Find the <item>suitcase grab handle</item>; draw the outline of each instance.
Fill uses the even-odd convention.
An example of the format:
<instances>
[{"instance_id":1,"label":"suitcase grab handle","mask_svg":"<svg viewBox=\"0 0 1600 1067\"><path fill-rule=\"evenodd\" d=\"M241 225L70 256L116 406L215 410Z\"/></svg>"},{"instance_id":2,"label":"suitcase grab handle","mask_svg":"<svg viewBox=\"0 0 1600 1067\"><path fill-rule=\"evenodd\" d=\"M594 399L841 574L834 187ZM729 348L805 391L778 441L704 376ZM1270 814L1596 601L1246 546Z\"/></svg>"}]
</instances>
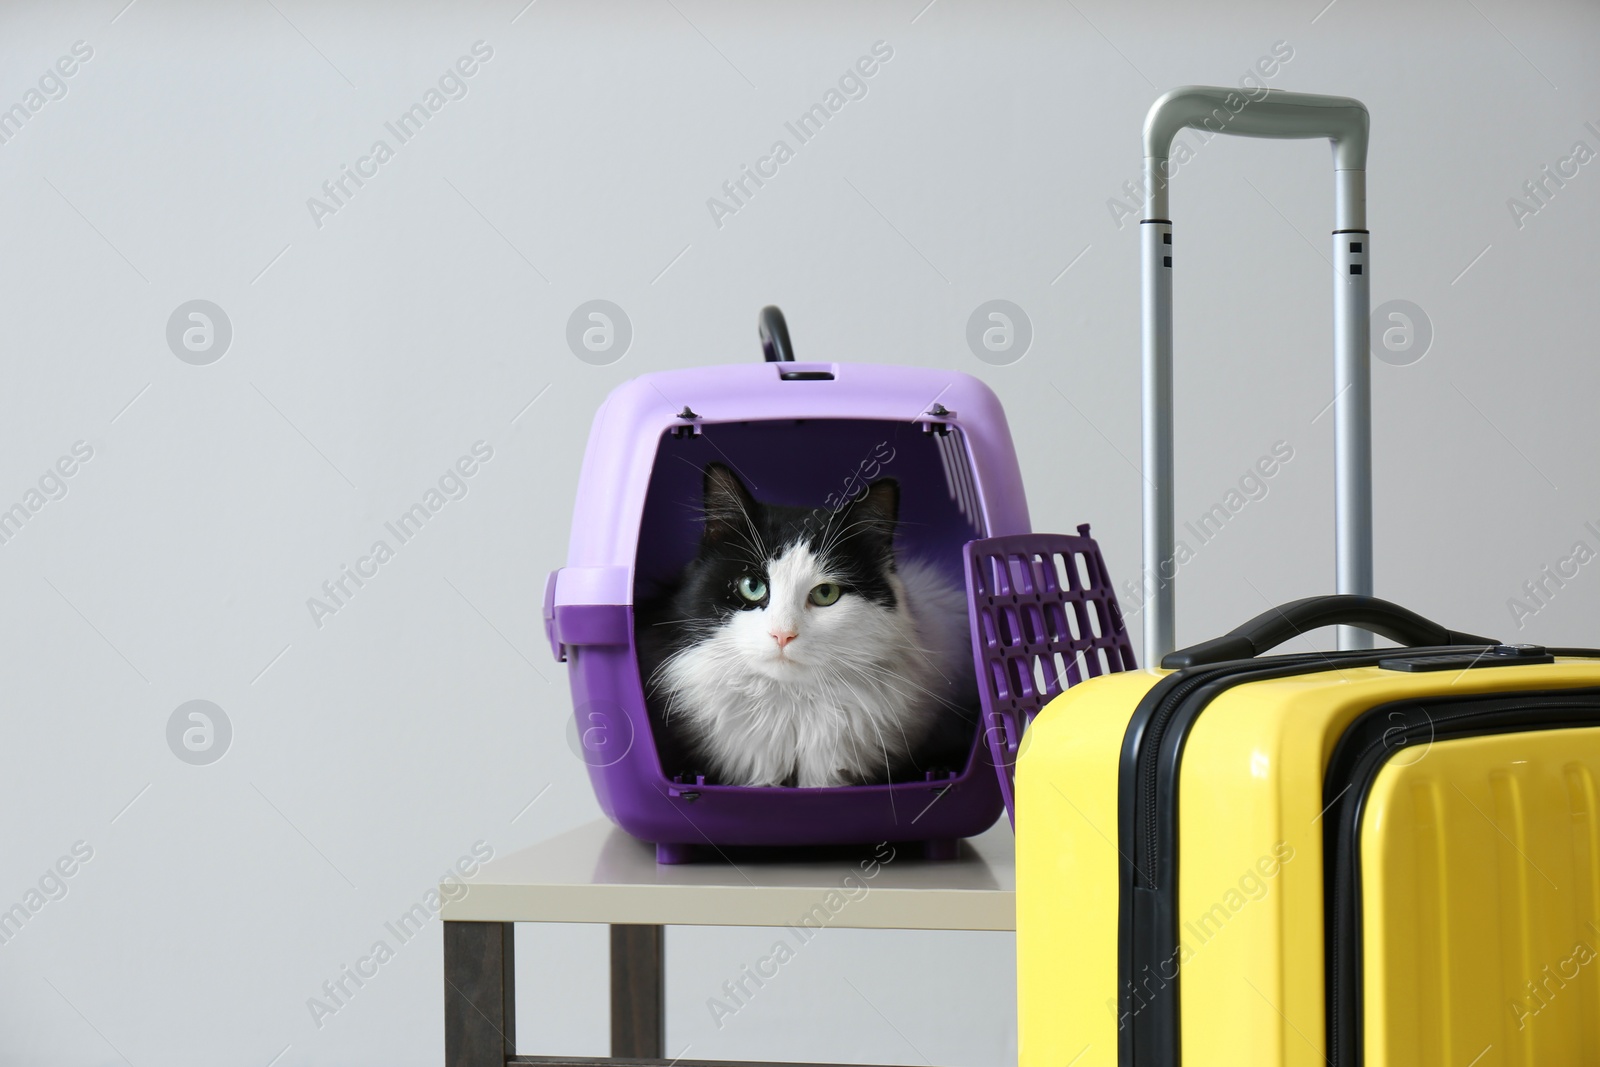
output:
<instances>
[{"instance_id":1,"label":"suitcase grab handle","mask_svg":"<svg viewBox=\"0 0 1600 1067\"><path fill-rule=\"evenodd\" d=\"M1256 657L1304 631L1332 625L1354 626L1411 647L1463 645L1488 646L1499 644L1495 639L1452 631L1394 603L1376 597L1356 595L1330 595L1305 598L1262 613L1226 635L1170 653L1161 660L1161 667L1170 670Z\"/></svg>"}]
</instances>

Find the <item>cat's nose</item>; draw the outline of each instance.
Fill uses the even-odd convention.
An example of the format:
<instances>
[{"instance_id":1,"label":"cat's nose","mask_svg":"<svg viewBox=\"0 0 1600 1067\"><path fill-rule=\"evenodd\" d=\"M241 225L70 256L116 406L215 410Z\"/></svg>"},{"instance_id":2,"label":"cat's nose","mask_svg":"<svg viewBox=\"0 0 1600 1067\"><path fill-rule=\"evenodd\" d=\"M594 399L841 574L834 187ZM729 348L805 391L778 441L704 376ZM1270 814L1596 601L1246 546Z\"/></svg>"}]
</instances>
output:
<instances>
[{"instance_id":1,"label":"cat's nose","mask_svg":"<svg viewBox=\"0 0 1600 1067\"><path fill-rule=\"evenodd\" d=\"M792 630L770 630L770 634L780 649L784 648L793 640L798 636L796 631Z\"/></svg>"}]
</instances>

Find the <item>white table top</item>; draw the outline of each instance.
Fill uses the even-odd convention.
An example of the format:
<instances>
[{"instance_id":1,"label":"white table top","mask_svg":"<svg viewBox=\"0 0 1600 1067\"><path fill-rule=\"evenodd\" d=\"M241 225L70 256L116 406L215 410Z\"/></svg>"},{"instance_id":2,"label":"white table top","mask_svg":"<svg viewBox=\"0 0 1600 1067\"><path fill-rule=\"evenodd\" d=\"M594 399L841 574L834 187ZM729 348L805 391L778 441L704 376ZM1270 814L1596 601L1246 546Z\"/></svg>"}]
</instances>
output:
<instances>
[{"instance_id":1,"label":"white table top","mask_svg":"<svg viewBox=\"0 0 1600 1067\"><path fill-rule=\"evenodd\" d=\"M800 924L846 928L1014 931L1014 837L1004 819L987 833L963 843L960 857L946 862L922 859L918 846L880 847L876 864L870 847L855 857L808 862L725 860L658 866L652 845L638 841L603 819L486 864L469 880L468 894L442 905L441 918L452 921L543 922L782 927Z\"/></svg>"}]
</instances>

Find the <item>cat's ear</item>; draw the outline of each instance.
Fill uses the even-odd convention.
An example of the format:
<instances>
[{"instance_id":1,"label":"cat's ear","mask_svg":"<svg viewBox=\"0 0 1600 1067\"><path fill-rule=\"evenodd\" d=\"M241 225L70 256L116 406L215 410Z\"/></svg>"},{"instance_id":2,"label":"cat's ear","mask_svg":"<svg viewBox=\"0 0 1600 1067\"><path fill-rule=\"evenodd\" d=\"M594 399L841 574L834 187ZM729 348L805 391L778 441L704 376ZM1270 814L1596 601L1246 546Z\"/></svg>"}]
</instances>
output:
<instances>
[{"instance_id":1,"label":"cat's ear","mask_svg":"<svg viewBox=\"0 0 1600 1067\"><path fill-rule=\"evenodd\" d=\"M747 534L751 520L758 506L738 476L731 468L719 463L710 463L704 471L704 539L708 542L720 542L738 534Z\"/></svg>"},{"instance_id":2,"label":"cat's ear","mask_svg":"<svg viewBox=\"0 0 1600 1067\"><path fill-rule=\"evenodd\" d=\"M882 478L869 483L865 493L854 503L859 515L888 524L892 528L898 517L899 489L897 480L893 478Z\"/></svg>"},{"instance_id":3,"label":"cat's ear","mask_svg":"<svg viewBox=\"0 0 1600 1067\"><path fill-rule=\"evenodd\" d=\"M893 541L898 518L899 492L898 482L892 478L882 478L870 483L864 492L851 503L842 516L847 536L867 542L886 554L892 555Z\"/></svg>"}]
</instances>

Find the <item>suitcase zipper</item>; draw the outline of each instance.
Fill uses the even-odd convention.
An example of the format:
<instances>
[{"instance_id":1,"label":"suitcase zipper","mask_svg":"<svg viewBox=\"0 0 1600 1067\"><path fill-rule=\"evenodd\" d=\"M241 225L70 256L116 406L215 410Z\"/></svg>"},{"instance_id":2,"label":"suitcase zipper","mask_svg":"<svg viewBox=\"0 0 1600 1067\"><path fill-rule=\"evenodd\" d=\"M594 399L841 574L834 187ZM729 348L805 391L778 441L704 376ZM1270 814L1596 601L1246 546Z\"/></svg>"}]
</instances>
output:
<instances>
[{"instance_id":1,"label":"suitcase zipper","mask_svg":"<svg viewBox=\"0 0 1600 1067\"><path fill-rule=\"evenodd\" d=\"M1155 800L1158 776L1158 753L1167 728L1175 712L1192 693L1209 682L1225 676L1228 670L1206 672L1177 686L1152 716L1140 753L1139 785L1135 797L1136 810L1143 811L1144 842L1143 859L1145 866L1135 872L1136 878L1143 874L1145 888L1155 888L1155 874L1159 858L1158 834L1160 812Z\"/></svg>"},{"instance_id":2,"label":"suitcase zipper","mask_svg":"<svg viewBox=\"0 0 1600 1067\"><path fill-rule=\"evenodd\" d=\"M1254 680L1374 664L1378 656L1368 649L1231 661L1178 671L1151 688L1130 719L1122 750L1119 846L1124 858L1118 932L1119 954L1119 1063L1124 1067L1172 1067L1180 1050L1178 991L1181 975L1164 973L1163 964L1175 958L1177 924L1171 913L1176 881L1176 811L1163 786L1168 754L1175 771L1189 727L1200 712L1225 689ZM1172 824L1173 840L1162 849L1164 818ZM1175 744L1166 740L1176 730Z\"/></svg>"},{"instance_id":3,"label":"suitcase zipper","mask_svg":"<svg viewBox=\"0 0 1600 1067\"><path fill-rule=\"evenodd\" d=\"M1148 716L1148 723L1138 741L1134 755L1136 785L1133 798L1136 825L1143 829L1143 837L1130 852L1140 855L1144 865L1134 870L1135 885L1155 889L1160 856L1159 831L1161 807L1157 802L1157 795L1162 743L1176 713L1195 692L1208 685L1232 677L1235 685L1250 680L1252 675L1283 672L1300 673L1304 667L1325 663L1327 667L1371 665L1377 661L1372 652L1358 652L1355 657L1336 654L1336 661L1323 654L1278 657L1271 661L1253 660L1235 661L1205 668L1191 675L1184 671L1172 677L1175 685L1159 696ZM1352 658L1369 662L1351 662Z\"/></svg>"}]
</instances>

